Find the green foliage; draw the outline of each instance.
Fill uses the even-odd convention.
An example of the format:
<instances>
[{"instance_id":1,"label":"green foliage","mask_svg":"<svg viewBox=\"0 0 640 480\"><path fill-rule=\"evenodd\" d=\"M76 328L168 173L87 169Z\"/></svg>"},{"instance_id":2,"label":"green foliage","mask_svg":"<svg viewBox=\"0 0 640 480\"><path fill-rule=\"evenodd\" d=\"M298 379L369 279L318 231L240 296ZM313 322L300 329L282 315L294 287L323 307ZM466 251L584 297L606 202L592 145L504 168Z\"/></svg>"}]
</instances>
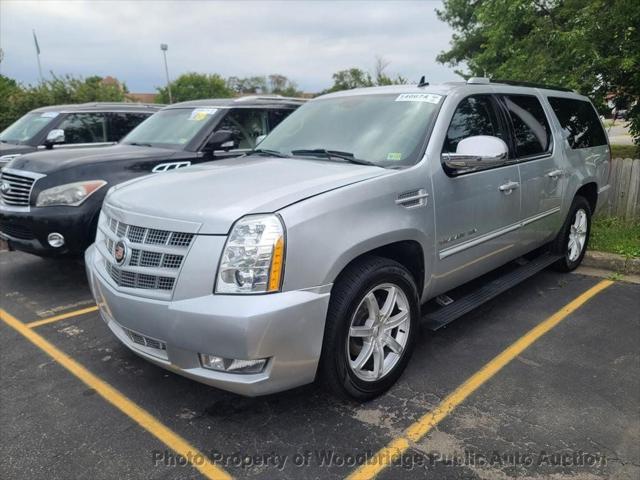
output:
<instances>
[{"instance_id":1,"label":"green foliage","mask_svg":"<svg viewBox=\"0 0 640 480\"><path fill-rule=\"evenodd\" d=\"M640 147L633 145L611 145L612 158L629 158L640 159Z\"/></svg>"},{"instance_id":2,"label":"green foliage","mask_svg":"<svg viewBox=\"0 0 640 480\"><path fill-rule=\"evenodd\" d=\"M116 82L105 82L102 77L94 76L84 79L67 75L59 77L52 74L52 78L35 85L24 86L7 77L0 75L0 132L23 115L33 109L45 106L61 104L72 104L99 101L125 101L126 87Z\"/></svg>"},{"instance_id":3,"label":"green foliage","mask_svg":"<svg viewBox=\"0 0 640 480\"><path fill-rule=\"evenodd\" d=\"M374 83L370 74L358 68L354 67L349 69L339 71L333 74L332 76L334 84L328 91L329 92L374 86Z\"/></svg>"},{"instance_id":4,"label":"green foliage","mask_svg":"<svg viewBox=\"0 0 640 480\"><path fill-rule=\"evenodd\" d=\"M243 78L232 76L227 79L227 87L233 91L236 95L259 94L271 94L296 97L303 93L297 89L296 84L285 76L280 74L272 74L268 76L256 76Z\"/></svg>"},{"instance_id":5,"label":"green foliage","mask_svg":"<svg viewBox=\"0 0 640 480\"><path fill-rule=\"evenodd\" d=\"M640 144L640 11L636 0L454 0L445 0L443 9L437 12L440 19L451 25L454 31L450 50L441 53L437 58L439 62L453 66L466 65L468 71L459 73L463 76L485 76L560 85L574 89L593 98L601 112L605 112L604 99L606 94L612 92L634 105L630 111L632 134L636 143Z\"/></svg>"},{"instance_id":6,"label":"green foliage","mask_svg":"<svg viewBox=\"0 0 640 480\"><path fill-rule=\"evenodd\" d=\"M407 84L407 79L399 75L394 78L384 73L386 65L381 65L379 58L376 67L376 72L373 77L367 72L357 67L349 68L345 70L341 70L333 74L333 85L322 93L336 92L343 90L350 90L356 88L373 87L379 85L388 85Z\"/></svg>"},{"instance_id":7,"label":"green foliage","mask_svg":"<svg viewBox=\"0 0 640 480\"><path fill-rule=\"evenodd\" d=\"M590 239L590 249L600 251L618 254L631 258L640 258L640 221L635 221L625 222L624 220L613 217L596 217L593 221Z\"/></svg>"},{"instance_id":8,"label":"green foliage","mask_svg":"<svg viewBox=\"0 0 640 480\"><path fill-rule=\"evenodd\" d=\"M217 74L203 74L191 72L180 76L170 83L173 102L179 102L200 99L232 97L233 93L228 87L223 77ZM168 87L159 87L156 99L156 103L170 103Z\"/></svg>"}]
</instances>

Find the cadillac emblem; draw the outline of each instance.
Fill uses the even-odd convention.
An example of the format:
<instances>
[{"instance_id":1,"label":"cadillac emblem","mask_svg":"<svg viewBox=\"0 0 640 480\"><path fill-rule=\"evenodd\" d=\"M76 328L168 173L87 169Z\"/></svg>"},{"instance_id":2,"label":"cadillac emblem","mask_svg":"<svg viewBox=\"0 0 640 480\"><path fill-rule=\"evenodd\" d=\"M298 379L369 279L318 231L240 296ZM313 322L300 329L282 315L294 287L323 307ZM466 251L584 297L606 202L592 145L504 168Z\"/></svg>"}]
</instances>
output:
<instances>
[{"instance_id":1,"label":"cadillac emblem","mask_svg":"<svg viewBox=\"0 0 640 480\"><path fill-rule=\"evenodd\" d=\"M123 240L119 240L115 245L114 252L114 259L118 265L122 265L125 261L127 254L127 247Z\"/></svg>"},{"instance_id":2,"label":"cadillac emblem","mask_svg":"<svg viewBox=\"0 0 640 480\"><path fill-rule=\"evenodd\" d=\"M4 182L0 183L0 192L4 193L2 194L6 194L10 193L11 189L11 185L7 182Z\"/></svg>"}]
</instances>

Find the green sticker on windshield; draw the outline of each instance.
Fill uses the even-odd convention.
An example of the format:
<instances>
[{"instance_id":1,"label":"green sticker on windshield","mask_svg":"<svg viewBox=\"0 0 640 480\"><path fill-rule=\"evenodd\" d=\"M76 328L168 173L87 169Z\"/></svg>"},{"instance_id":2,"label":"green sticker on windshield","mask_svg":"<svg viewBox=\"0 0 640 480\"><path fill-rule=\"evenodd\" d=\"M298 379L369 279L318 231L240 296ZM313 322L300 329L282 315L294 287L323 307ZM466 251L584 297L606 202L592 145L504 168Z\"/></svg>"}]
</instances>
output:
<instances>
[{"instance_id":1,"label":"green sticker on windshield","mask_svg":"<svg viewBox=\"0 0 640 480\"><path fill-rule=\"evenodd\" d=\"M402 153L400 152L390 152L389 154L388 152L387 159L389 161L400 161L402 158Z\"/></svg>"}]
</instances>

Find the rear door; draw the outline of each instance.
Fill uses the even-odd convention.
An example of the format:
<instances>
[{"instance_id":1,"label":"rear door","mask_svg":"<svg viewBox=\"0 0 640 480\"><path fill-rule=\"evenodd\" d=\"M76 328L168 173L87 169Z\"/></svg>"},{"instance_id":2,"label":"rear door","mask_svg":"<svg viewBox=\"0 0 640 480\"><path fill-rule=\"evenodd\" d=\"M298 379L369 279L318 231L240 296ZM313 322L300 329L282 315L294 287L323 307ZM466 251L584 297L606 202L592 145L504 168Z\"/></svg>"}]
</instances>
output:
<instances>
[{"instance_id":1,"label":"rear door","mask_svg":"<svg viewBox=\"0 0 640 480\"><path fill-rule=\"evenodd\" d=\"M540 100L536 95L522 94L502 94L500 100L506 113L512 134L513 148L516 159L520 167L522 208L521 213L523 228L519 233L521 245L526 252L546 242L558 229L561 222L560 213L566 167L563 167L563 152L560 144L554 145L550 123Z\"/></svg>"},{"instance_id":2,"label":"rear door","mask_svg":"<svg viewBox=\"0 0 640 480\"><path fill-rule=\"evenodd\" d=\"M437 244L436 272L434 276L436 293L448 290L505 263L514 257L520 216L519 166L510 160L501 166L485 170L463 173L448 171L444 164L433 169L433 181ZM450 121L442 151L448 153L456 152L457 145L462 139L478 135L488 135L501 138L509 145L510 141L506 122L495 96L490 94L471 95L460 100ZM512 185L513 189L505 189L504 185Z\"/></svg>"}]
</instances>

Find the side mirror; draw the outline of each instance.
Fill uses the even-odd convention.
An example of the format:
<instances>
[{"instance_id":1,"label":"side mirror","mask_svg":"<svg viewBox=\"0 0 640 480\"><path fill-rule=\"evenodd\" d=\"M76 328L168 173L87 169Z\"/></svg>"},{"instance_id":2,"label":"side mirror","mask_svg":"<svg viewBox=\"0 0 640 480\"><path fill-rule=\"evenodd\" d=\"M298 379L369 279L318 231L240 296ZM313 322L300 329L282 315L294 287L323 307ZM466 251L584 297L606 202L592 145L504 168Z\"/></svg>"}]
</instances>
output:
<instances>
[{"instance_id":1,"label":"side mirror","mask_svg":"<svg viewBox=\"0 0 640 480\"><path fill-rule=\"evenodd\" d=\"M485 169L500 166L506 163L508 156L508 148L506 144L502 139L491 136L480 135L466 138L459 142L455 153L443 153L442 156L443 163L449 168L458 171L472 171Z\"/></svg>"},{"instance_id":2,"label":"side mirror","mask_svg":"<svg viewBox=\"0 0 640 480\"><path fill-rule=\"evenodd\" d=\"M65 143L65 133L64 129L53 129L48 132L44 145L48 148L52 148L56 144Z\"/></svg>"},{"instance_id":3,"label":"side mirror","mask_svg":"<svg viewBox=\"0 0 640 480\"><path fill-rule=\"evenodd\" d=\"M265 134L257 136L255 142L256 146L260 144L266 137L268 135Z\"/></svg>"},{"instance_id":4,"label":"side mirror","mask_svg":"<svg viewBox=\"0 0 640 480\"><path fill-rule=\"evenodd\" d=\"M235 144L232 138L233 136L233 132L228 130L218 130L212 134L207 143L203 151L207 151L211 152L219 149L228 150L234 148Z\"/></svg>"}]
</instances>

